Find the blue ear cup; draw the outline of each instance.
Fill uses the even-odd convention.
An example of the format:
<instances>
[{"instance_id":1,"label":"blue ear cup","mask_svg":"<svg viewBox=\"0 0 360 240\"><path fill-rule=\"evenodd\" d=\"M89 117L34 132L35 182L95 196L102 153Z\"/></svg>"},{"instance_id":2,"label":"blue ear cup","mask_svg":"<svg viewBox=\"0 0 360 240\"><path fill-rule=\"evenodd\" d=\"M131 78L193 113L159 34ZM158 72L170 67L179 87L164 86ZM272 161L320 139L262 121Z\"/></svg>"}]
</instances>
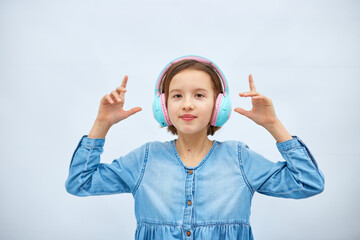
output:
<instances>
[{"instance_id":1,"label":"blue ear cup","mask_svg":"<svg viewBox=\"0 0 360 240\"><path fill-rule=\"evenodd\" d=\"M193 55L189 55L175 59L165 66L165 67L161 72L157 80L155 88L155 98L153 104L153 113L154 117L159 124L164 127L172 125L170 121L165 103L165 94L160 92L161 85L164 77L169 68L175 63L184 60L194 60L205 63L210 64L220 77L224 89L223 93L219 94L216 100L214 109L210 124L213 126L217 126L219 127L225 124L225 122L229 119L231 112L231 103L229 97L229 91L227 81L224 75L219 67L214 63L208 59L198 56Z\"/></svg>"},{"instance_id":2,"label":"blue ear cup","mask_svg":"<svg viewBox=\"0 0 360 240\"><path fill-rule=\"evenodd\" d=\"M153 102L152 109L153 109L153 113L154 117L159 124L163 127L167 126L166 122L164 118L164 116L162 112L160 100L160 96L156 96Z\"/></svg>"},{"instance_id":3,"label":"blue ear cup","mask_svg":"<svg viewBox=\"0 0 360 240\"><path fill-rule=\"evenodd\" d=\"M165 94L163 93L158 96L156 96L153 102L153 113L154 117L159 124L163 127L169 126L172 125L170 121L165 103Z\"/></svg>"},{"instance_id":4,"label":"blue ear cup","mask_svg":"<svg viewBox=\"0 0 360 240\"><path fill-rule=\"evenodd\" d=\"M231 113L231 103L229 98L228 95L226 95L222 93L219 93L216 99L214 108L212 116L210 123L213 126L221 127L229 118Z\"/></svg>"},{"instance_id":5,"label":"blue ear cup","mask_svg":"<svg viewBox=\"0 0 360 240\"><path fill-rule=\"evenodd\" d=\"M230 97L229 99L228 95L224 95L221 100L220 107L219 109L218 109L216 122L214 126L220 127L225 124L230 117L232 108L231 107ZM216 112L212 113L215 114L215 113Z\"/></svg>"}]
</instances>

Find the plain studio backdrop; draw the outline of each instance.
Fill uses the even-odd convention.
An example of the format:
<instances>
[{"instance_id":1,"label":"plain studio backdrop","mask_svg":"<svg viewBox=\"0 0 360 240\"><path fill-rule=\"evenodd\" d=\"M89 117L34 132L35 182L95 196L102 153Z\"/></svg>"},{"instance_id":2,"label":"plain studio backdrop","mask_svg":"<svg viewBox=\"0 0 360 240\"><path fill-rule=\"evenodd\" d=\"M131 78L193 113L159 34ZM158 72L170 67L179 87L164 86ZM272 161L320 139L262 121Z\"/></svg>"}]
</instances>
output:
<instances>
[{"instance_id":1,"label":"plain studio backdrop","mask_svg":"<svg viewBox=\"0 0 360 240\"><path fill-rule=\"evenodd\" d=\"M81 137L88 134L97 114L100 98L119 86L124 75L129 75L125 109L141 106L144 110L114 126L107 135L102 162L107 163L149 141L166 141L175 138L165 129L161 129L153 118L152 109L155 81L163 67L172 59L189 54L204 56L214 61L223 71L228 80L233 107L251 108L250 99L241 99L237 94L248 90L248 75L252 73L258 92L272 99L278 116L290 133L299 136L309 146L325 176L325 192L312 198L300 200L273 198L256 193L253 199L251 221L255 239L360 239L359 177L360 159L359 123L360 57L360 2L355 0L321 1L267 1L226 1L213 0L101 1L69 0L65 1L45 0L41 1L1 0L0 5L0 137L0 189L0 239L133 239L136 226L132 194L124 194L79 198L67 193L64 186L72 154ZM213 138L220 140L237 140L245 142L253 149L274 162L282 160L271 134L245 117L233 112L231 118Z\"/></svg>"}]
</instances>

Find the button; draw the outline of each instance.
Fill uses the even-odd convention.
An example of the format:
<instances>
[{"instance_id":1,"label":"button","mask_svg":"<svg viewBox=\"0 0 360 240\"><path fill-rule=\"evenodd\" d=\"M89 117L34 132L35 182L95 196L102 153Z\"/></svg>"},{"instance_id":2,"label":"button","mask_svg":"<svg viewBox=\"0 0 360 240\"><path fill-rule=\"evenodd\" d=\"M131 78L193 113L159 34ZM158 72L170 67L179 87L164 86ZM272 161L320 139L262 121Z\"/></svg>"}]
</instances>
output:
<instances>
[{"instance_id":1,"label":"button","mask_svg":"<svg viewBox=\"0 0 360 240\"><path fill-rule=\"evenodd\" d=\"M190 199L187 203L189 206L193 203L191 201Z\"/></svg>"},{"instance_id":2,"label":"button","mask_svg":"<svg viewBox=\"0 0 360 240\"><path fill-rule=\"evenodd\" d=\"M186 234L188 235L186 236L189 236L191 235L191 232L189 231L188 230Z\"/></svg>"},{"instance_id":3,"label":"button","mask_svg":"<svg viewBox=\"0 0 360 240\"><path fill-rule=\"evenodd\" d=\"M189 170L189 173L190 175L193 174L193 170Z\"/></svg>"}]
</instances>

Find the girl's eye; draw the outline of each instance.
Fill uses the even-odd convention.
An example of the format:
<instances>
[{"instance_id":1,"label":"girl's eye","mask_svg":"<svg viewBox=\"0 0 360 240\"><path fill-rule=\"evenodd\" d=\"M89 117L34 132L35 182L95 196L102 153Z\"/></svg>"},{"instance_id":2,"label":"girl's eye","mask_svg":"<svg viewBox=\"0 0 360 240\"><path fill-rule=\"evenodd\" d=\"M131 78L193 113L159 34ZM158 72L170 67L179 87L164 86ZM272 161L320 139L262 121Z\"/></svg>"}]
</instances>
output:
<instances>
[{"instance_id":1,"label":"girl's eye","mask_svg":"<svg viewBox=\"0 0 360 240\"><path fill-rule=\"evenodd\" d=\"M180 98L182 96L179 94L177 94L172 97L174 98Z\"/></svg>"},{"instance_id":2,"label":"girl's eye","mask_svg":"<svg viewBox=\"0 0 360 240\"><path fill-rule=\"evenodd\" d=\"M205 96L202 94L197 94L195 95L197 98L201 98Z\"/></svg>"}]
</instances>

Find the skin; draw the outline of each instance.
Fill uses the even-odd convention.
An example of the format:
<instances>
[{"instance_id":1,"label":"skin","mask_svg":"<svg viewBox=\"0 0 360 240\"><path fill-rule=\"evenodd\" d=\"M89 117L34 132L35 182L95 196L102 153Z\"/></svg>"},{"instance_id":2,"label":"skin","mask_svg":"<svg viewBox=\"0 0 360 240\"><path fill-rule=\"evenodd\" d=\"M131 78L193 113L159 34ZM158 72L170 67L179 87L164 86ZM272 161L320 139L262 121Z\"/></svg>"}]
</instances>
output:
<instances>
[{"instance_id":1,"label":"skin","mask_svg":"<svg viewBox=\"0 0 360 240\"><path fill-rule=\"evenodd\" d=\"M198 70L185 70L175 75L170 85L170 92L175 89L183 92L178 92L179 96L174 100L169 92L168 109L171 121L177 129L178 133L178 138L175 143L180 156L186 166L196 166L211 148L212 143L207 136L207 126L210 121L211 114L214 104L214 92L211 86L210 78L208 74ZM240 93L239 97L251 97L252 101L252 109L247 111L239 107L235 108L234 111L247 117L259 125L265 128L274 138L278 143L292 139L292 137L277 117L271 99L267 98L256 91L255 85L251 74L249 74L249 81L250 91ZM142 110L140 107L135 107L129 110L124 110L125 95L128 78L129 77L125 76L120 86L110 93L101 98L98 114L93 126L87 138L104 138L112 125L117 123ZM185 121L179 118L182 113L193 114L196 118L190 121ZM204 89L201 93L207 96L204 99L194 90L198 88ZM200 87L196 82L201 82Z\"/></svg>"},{"instance_id":2,"label":"skin","mask_svg":"<svg viewBox=\"0 0 360 240\"><path fill-rule=\"evenodd\" d=\"M104 95L101 99L97 117L91 130L88 136L90 138L104 138L111 127L113 125L142 110L140 107L135 107L129 110L124 110L125 97L126 87L128 79L128 76L125 75L121 84L121 85L109 94Z\"/></svg>"},{"instance_id":3,"label":"skin","mask_svg":"<svg viewBox=\"0 0 360 240\"><path fill-rule=\"evenodd\" d=\"M214 106L214 92L212 88L211 79L209 75L202 71L190 69L192 70L185 70L175 75L170 84L169 89L169 97L167 103L167 108L171 122L176 128L180 137L184 134L194 138L194 135L203 135L206 133L210 120ZM186 117L189 115L194 116L194 118L190 117Z\"/></svg>"},{"instance_id":4,"label":"skin","mask_svg":"<svg viewBox=\"0 0 360 240\"><path fill-rule=\"evenodd\" d=\"M274 107L272 102L269 98L262 95L256 91L255 85L251 73L249 76L249 80L250 92L244 92L239 94L240 97L252 97L252 108L249 112L239 107L235 108L234 111L247 117L259 125L265 128L274 138L278 142L283 142L292 139L292 137L277 117L275 113Z\"/></svg>"},{"instance_id":5,"label":"skin","mask_svg":"<svg viewBox=\"0 0 360 240\"><path fill-rule=\"evenodd\" d=\"M192 166L196 166L205 156L212 146L213 142L208 139L207 135L207 131L214 107L215 101L215 93L213 89L210 75L202 71L192 69L188 69L180 72L173 77L169 87L169 96L167 104L167 107L171 123L176 127L178 135L175 145L181 158L185 165ZM187 117L188 114L194 117Z\"/></svg>"}]
</instances>

